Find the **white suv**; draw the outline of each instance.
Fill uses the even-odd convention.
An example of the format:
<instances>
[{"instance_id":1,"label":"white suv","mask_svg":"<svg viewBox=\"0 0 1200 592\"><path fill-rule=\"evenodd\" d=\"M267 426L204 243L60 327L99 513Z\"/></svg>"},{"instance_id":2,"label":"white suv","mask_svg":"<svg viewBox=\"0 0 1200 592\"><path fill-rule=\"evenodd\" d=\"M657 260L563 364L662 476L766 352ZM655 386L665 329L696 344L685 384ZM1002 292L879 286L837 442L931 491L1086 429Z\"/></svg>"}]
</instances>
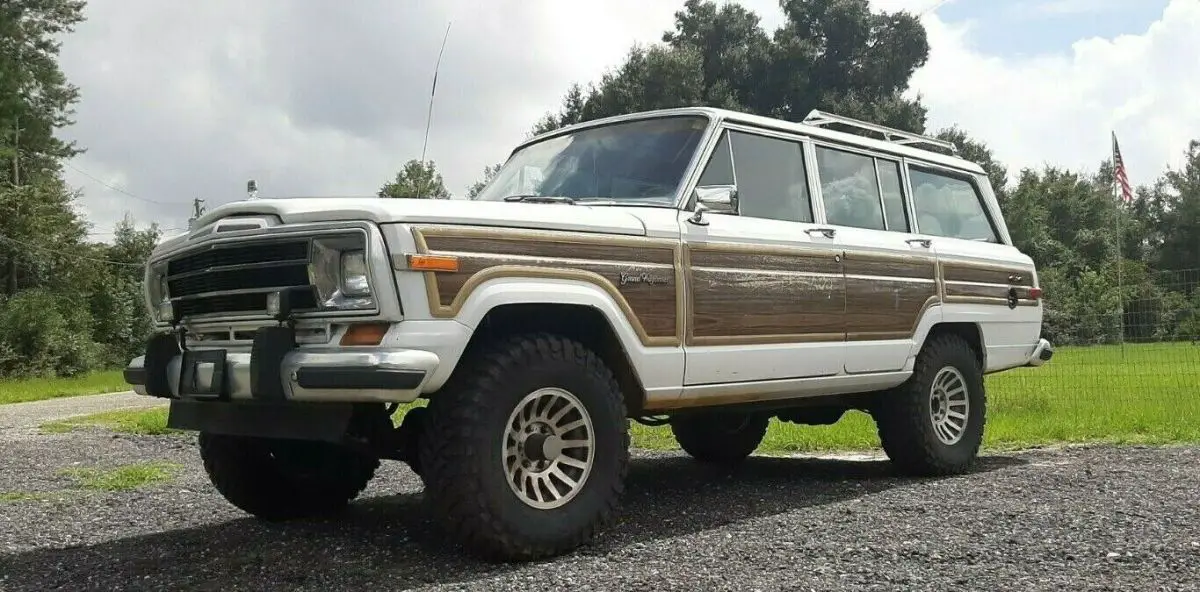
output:
<instances>
[{"instance_id":1,"label":"white suv","mask_svg":"<svg viewBox=\"0 0 1200 592\"><path fill-rule=\"evenodd\" d=\"M161 243L146 267L146 293L160 329L125 374L138 393L170 399L170 426L199 431L199 450L215 487L237 507L268 520L305 517L341 509L365 487L382 458L407 461L425 482L430 505L456 540L488 558L527 559L564 553L585 542L614 519L629 460L629 418L652 425L669 424L683 449L701 462L736 463L756 450L772 417L803 424L829 424L854 408L874 415L885 452L905 474L929 475L965 472L977 454L985 422L984 374L1046 362L1053 350L1041 337L1041 291L1032 260L1014 248L987 177L975 163L918 147L953 148L936 140L818 112L797 123L708 108L683 108L620 116L562 129L521 144L477 200L357 199L248 200L206 213L189 233ZM398 428L391 419L401 406L420 399L430 404L408 409Z\"/></svg>"}]
</instances>

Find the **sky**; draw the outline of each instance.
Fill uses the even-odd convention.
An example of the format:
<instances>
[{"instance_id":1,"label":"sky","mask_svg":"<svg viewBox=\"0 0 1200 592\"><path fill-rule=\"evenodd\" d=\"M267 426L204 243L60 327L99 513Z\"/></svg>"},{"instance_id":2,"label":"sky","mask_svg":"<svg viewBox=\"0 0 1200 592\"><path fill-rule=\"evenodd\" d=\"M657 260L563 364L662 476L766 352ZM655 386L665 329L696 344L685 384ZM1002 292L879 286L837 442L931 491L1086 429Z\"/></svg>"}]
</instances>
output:
<instances>
[{"instance_id":1,"label":"sky","mask_svg":"<svg viewBox=\"0 0 1200 592\"><path fill-rule=\"evenodd\" d=\"M654 43L671 25L684 0L357 0L353 3L283 0L209 0L200 4L154 0L89 0L85 21L62 42L62 68L82 94L73 125L62 133L88 151L67 163L66 180L82 192L81 207L94 226L94 240L107 240L115 223L128 214L141 227L185 228L193 198L203 198L209 207L245 197L246 180L256 179L260 196L373 195L407 160L421 156L434 64L448 23L451 28L440 71L426 158L434 160L452 194L462 195L488 165L501 162L542 115L557 108L569 84L591 82L620 63L633 43ZM1011 171L1052 165L1092 171L1111 155L1111 132L1116 131L1132 182L1149 184L1169 166L1180 167L1187 142L1200 134L1200 0L871 0L876 9L921 13L931 47L929 62L913 76L911 93L927 105L931 130L955 124L987 143ZM776 0L742 0L772 31L782 20Z\"/></svg>"}]
</instances>

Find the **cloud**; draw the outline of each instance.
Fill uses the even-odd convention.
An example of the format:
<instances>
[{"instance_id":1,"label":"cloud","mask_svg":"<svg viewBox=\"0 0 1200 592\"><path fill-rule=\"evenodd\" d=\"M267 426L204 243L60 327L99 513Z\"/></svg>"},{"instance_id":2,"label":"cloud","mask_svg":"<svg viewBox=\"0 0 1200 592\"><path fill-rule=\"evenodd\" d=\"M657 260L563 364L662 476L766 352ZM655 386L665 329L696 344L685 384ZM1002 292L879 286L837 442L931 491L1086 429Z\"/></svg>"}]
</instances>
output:
<instances>
[{"instance_id":1,"label":"cloud","mask_svg":"<svg viewBox=\"0 0 1200 592\"><path fill-rule=\"evenodd\" d=\"M462 194L487 165L503 160L543 113L556 107L570 82L587 82L618 63L634 41L653 41L671 24L676 5L625 0L580 4L546 0L407 2L361 0L349 5L281 0L219 0L184 4L142 0L92 0L86 10L87 21L64 40L62 60L65 74L83 90L74 125L65 134L89 150L72 164L91 175L143 199L130 198L68 168L68 181L84 190L83 210L103 233L128 210L142 225L155 220L168 227L185 226L193 197L205 198L209 207L243 197L246 179L256 178L262 195L370 195L421 149L433 68L447 22L454 21L441 69L428 156L436 161L452 191Z\"/></svg>"},{"instance_id":2,"label":"cloud","mask_svg":"<svg viewBox=\"0 0 1200 592\"><path fill-rule=\"evenodd\" d=\"M1200 4L1192 0L1171 0L1160 17L1144 31L1111 38L1091 38L1075 41L1069 52L1005 58L984 54L972 47L972 23L944 23L935 14L924 18L932 45L929 63L914 75L912 84L930 110L930 126L940 127L956 123L991 146L999 159L1008 164L1011 172L1048 163L1076 169L1096 170L1101 161L1111 156L1110 132L1116 131L1132 182L1143 184L1152 182L1170 164L1178 166L1189 139L1200 138L1200 106L1193 97L1200 95L1200 51Z\"/></svg>"},{"instance_id":3,"label":"cloud","mask_svg":"<svg viewBox=\"0 0 1200 592\"><path fill-rule=\"evenodd\" d=\"M1031 16L1072 16L1110 12L1128 7L1129 3L1118 0L1040 0L1035 2L1028 2L1012 5L1016 12L1022 12Z\"/></svg>"},{"instance_id":4,"label":"cloud","mask_svg":"<svg viewBox=\"0 0 1200 592\"><path fill-rule=\"evenodd\" d=\"M142 225L154 220L167 227L184 227L193 197L205 198L209 207L243 197L247 178L257 179L261 195L371 195L409 159L420 156L434 62L447 22L454 21L440 72L428 157L436 161L451 191L461 195L487 165L503 160L542 114L557 107L569 83L591 81L620 62L633 42L655 42L671 24L681 1L608 0L588 3L539 0L358 1L348 4L270 0L211 0L201 3L166 3L155 0L91 0L86 9L88 20L64 40L62 67L82 92L74 126L65 133L89 150L72 164L101 181L140 197L127 197L68 167L67 180L84 191L82 206L99 231L107 231L128 210ZM981 52L971 44L971 23L942 21L935 10L924 17L932 47L930 62L915 77L912 85L930 107L932 125L959 124L994 147L998 157L1015 167L1052 163L1093 168L1107 156L1109 129L1116 129L1134 182L1149 182L1177 157L1200 124L1200 110L1190 98L1200 94L1200 37L1200 2L1173 0L1159 21L1135 35L1078 40L1068 53L1003 58ZM937 0L875 0L876 7L919 13L939 6ZM777 0L744 0L771 29L781 23Z\"/></svg>"}]
</instances>

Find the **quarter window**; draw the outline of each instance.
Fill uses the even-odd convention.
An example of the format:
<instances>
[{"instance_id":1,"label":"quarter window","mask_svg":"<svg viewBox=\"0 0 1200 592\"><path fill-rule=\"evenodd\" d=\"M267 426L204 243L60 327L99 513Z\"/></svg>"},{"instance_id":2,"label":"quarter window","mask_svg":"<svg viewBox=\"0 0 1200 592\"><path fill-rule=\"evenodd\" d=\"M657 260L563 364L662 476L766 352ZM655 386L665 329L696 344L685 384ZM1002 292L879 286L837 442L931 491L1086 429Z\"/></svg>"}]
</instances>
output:
<instances>
[{"instance_id":1,"label":"quarter window","mask_svg":"<svg viewBox=\"0 0 1200 592\"><path fill-rule=\"evenodd\" d=\"M737 184L741 215L746 216L796 222L812 222L813 218L801 142L780 139L729 130L720 140L709 163L701 176L699 185Z\"/></svg>"},{"instance_id":2,"label":"quarter window","mask_svg":"<svg viewBox=\"0 0 1200 592\"><path fill-rule=\"evenodd\" d=\"M905 205L900 174L900 166L898 162L881 159L876 159L885 218L887 223L887 229L900 232L907 232L911 230Z\"/></svg>"},{"instance_id":3,"label":"quarter window","mask_svg":"<svg viewBox=\"0 0 1200 592\"><path fill-rule=\"evenodd\" d=\"M816 150L818 171L820 176L823 202L825 206L827 220L830 224L867 229L908 232L910 228L907 218L897 162L826 147L818 146Z\"/></svg>"},{"instance_id":4,"label":"quarter window","mask_svg":"<svg viewBox=\"0 0 1200 592\"><path fill-rule=\"evenodd\" d=\"M918 230L923 234L977 241L998 242L997 234L983 205L982 199L975 185L969 180L917 167L910 167L909 174L912 187Z\"/></svg>"}]
</instances>

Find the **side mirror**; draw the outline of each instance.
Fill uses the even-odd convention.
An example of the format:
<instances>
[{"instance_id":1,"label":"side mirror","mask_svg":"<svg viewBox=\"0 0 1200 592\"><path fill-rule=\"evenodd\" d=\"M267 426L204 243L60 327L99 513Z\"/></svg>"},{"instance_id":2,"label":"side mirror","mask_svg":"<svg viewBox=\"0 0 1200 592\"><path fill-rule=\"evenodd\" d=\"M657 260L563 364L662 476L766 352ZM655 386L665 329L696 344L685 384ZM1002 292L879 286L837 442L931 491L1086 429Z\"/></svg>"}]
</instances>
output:
<instances>
[{"instance_id":1,"label":"side mirror","mask_svg":"<svg viewBox=\"0 0 1200 592\"><path fill-rule=\"evenodd\" d=\"M691 223L699 225L707 225L708 223L703 216L704 212L738 215L740 214L740 207L737 188L733 185L697 186L695 190L696 203L694 215L688 219Z\"/></svg>"}]
</instances>

